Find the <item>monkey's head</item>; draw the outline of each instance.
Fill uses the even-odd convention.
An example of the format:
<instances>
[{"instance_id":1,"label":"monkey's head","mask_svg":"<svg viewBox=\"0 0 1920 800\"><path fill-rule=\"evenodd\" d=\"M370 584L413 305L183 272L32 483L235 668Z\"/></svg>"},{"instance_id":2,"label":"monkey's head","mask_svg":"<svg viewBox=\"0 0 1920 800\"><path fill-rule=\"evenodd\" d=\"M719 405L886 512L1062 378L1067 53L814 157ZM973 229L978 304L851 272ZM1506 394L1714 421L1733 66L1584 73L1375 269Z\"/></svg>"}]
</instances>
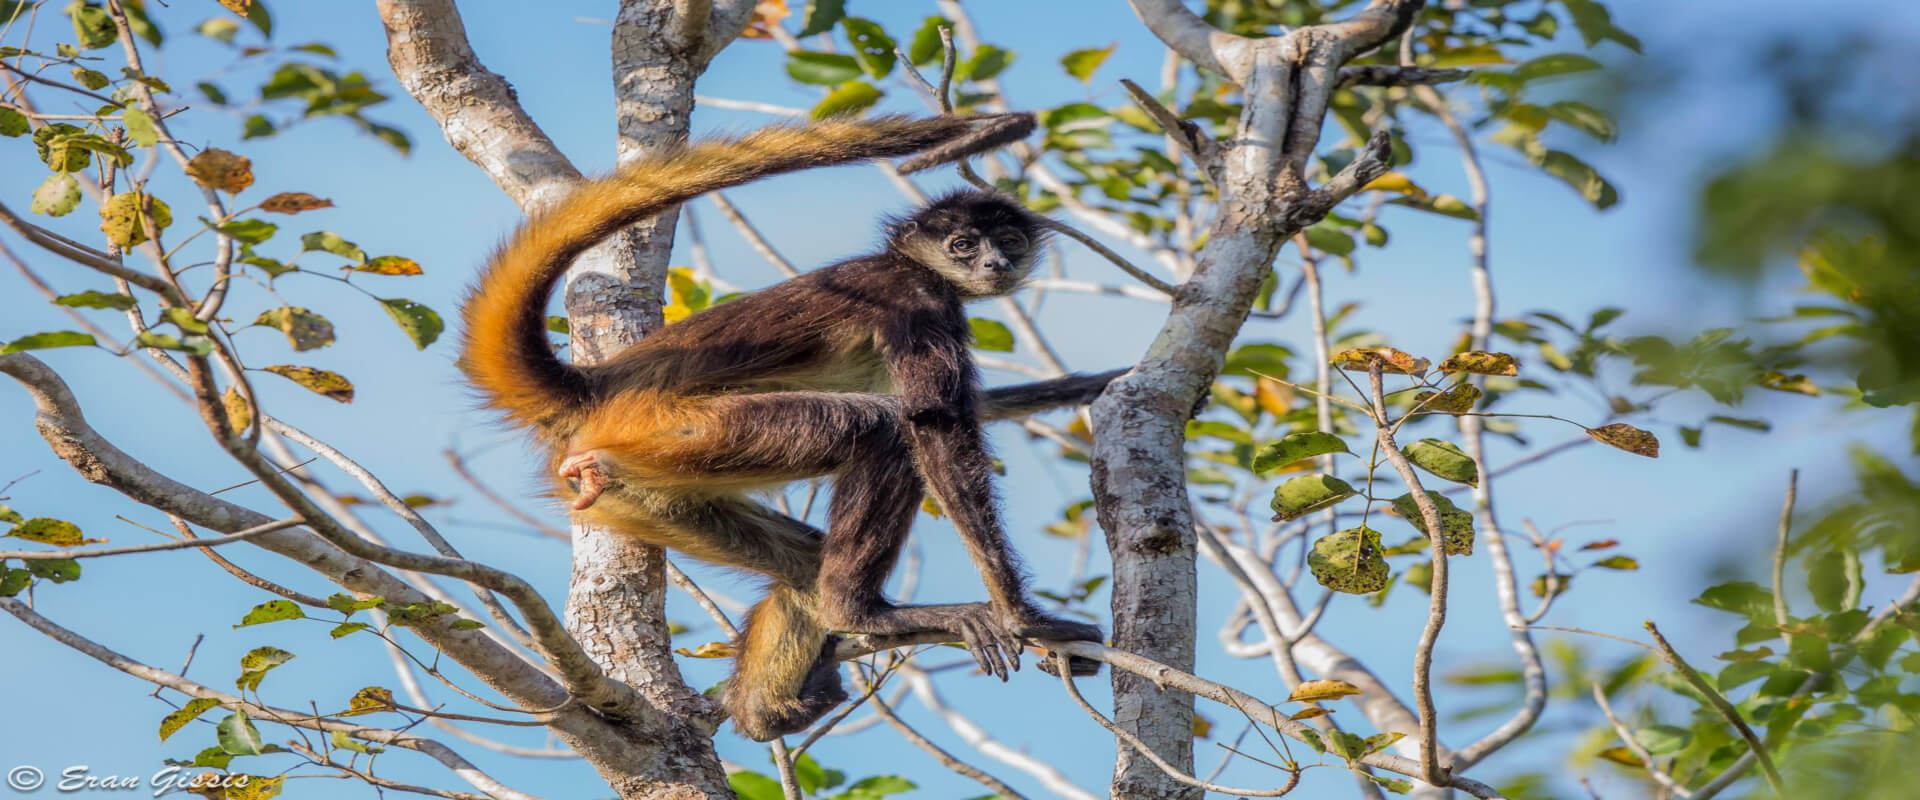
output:
<instances>
[{"instance_id":1,"label":"monkey's head","mask_svg":"<svg viewBox=\"0 0 1920 800\"><path fill-rule=\"evenodd\" d=\"M904 218L893 220L888 227L888 249L932 270L953 284L963 297L976 298L1009 294L1030 274L1047 233L1039 218L1009 198L983 191L962 190L938 199Z\"/></svg>"}]
</instances>

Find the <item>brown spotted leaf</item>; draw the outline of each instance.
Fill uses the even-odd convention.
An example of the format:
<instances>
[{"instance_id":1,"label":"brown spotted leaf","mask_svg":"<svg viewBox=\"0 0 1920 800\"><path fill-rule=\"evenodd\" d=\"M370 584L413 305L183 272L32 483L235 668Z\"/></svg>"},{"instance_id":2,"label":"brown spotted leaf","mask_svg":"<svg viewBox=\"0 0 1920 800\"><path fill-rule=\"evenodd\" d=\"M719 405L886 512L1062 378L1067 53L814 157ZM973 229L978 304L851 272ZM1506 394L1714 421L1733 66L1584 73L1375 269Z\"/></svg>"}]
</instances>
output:
<instances>
[{"instance_id":1,"label":"brown spotted leaf","mask_svg":"<svg viewBox=\"0 0 1920 800\"><path fill-rule=\"evenodd\" d=\"M295 214L307 211L334 206L332 200L301 192L282 192L271 196L260 204L262 211L285 214Z\"/></svg>"},{"instance_id":2,"label":"brown spotted leaf","mask_svg":"<svg viewBox=\"0 0 1920 800\"><path fill-rule=\"evenodd\" d=\"M327 346L335 342L334 329L329 320L304 308L287 306L266 311L260 314L252 324L278 329L285 334L296 351L307 351Z\"/></svg>"},{"instance_id":3,"label":"brown spotted leaf","mask_svg":"<svg viewBox=\"0 0 1920 800\"><path fill-rule=\"evenodd\" d=\"M1457 414L1466 413L1473 410L1483 395L1480 389L1468 383L1461 383L1443 393L1421 392L1415 396L1415 407L1423 411Z\"/></svg>"},{"instance_id":4,"label":"brown spotted leaf","mask_svg":"<svg viewBox=\"0 0 1920 800\"><path fill-rule=\"evenodd\" d=\"M1441 521L1443 545L1446 555L1471 556L1475 538L1472 513L1459 508L1445 495L1429 492L1429 498L1434 502ZM1391 502L1391 512L1402 517L1423 534L1429 534L1424 517L1412 495L1408 493L1395 498Z\"/></svg>"},{"instance_id":5,"label":"brown spotted leaf","mask_svg":"<svg viewBox=\"0 0 1920 800\"><path fill-rule=\"evenodd\" d=\"M373 258L364 264L351 267L352 271L394 276L408 276L424 274L422 268L413 260L399 256L387 255Z\"/></svg>"},{"instance_id":6,"label":"brown spotted leaf","mask_svg":"<svg viewBox=\"0 0 1920 800\"><path fill-rule=\"evenodd\" d=\"M1477 351L1466 351L1451 356L1440 363L1439 370L1445 373L1465 373L1500 376L1517 376L1518 360L1508 353Z\"/></svg>"},{"instance_id":7,"label":"brown spotted leaf","mask_svg":"<svg viewBox=\"0 0 1920 800\"><path fill-rule=\"evenodd\" d=\"M344 403L351 402L354 396L354 386L348 379L336 373L311 367L288 365L275 365L262 368L266 371L285 377L306 388L331 399Z\"/></svg>"},{"instance_id":8,"label":"brown spotted leaf","mask_svg":"<svg viewBox=\"0 0 1920 800\"><path fill-rule=\"evenodd\" d=\"M1624 451L1656 459L1659 454L1659 442L1656 436L1650 432L1624 423L1614 423L1587 431L1590 437L1603 443Z\"/></svg>"},{"instance_id":9,"label":"brown spotted leaf","mask_svg":"<svg viewBox=\"0 0 1920 800\"><path fill-rule=\"evenodd\" d=\"M106 539L91 539L84 537L79 527L73 523L53 518L35 517L21 522L13 527L5 536L23 539L59 547L72 547L90 543L106 542Z\"/></svg>"},{"instance_id":10,"label":"brown spotted leaf","mask_svg":"<svg viewBox=\"0 0 1920 800\"><path fill-rule=\"evenodd\" d=\"M100 229L110 242L124 250L149 240L149 228L157 232L169 226L172 221L170 209L163 201L141 192L129 192L114 195L100 209L101 220Z\"/></svg>"},{"instance_id":11,"label":"brown spotted leaf","mask_svg":"<svg viewBox=\"0 0 1920 800\"><path fill-rule=\"evenodd\" d=\"M1403 453L1412 464L1440 478L1472 486L1478 483L1477 468L1474 461L1457 446L1449 442L1434 438L1426 438L1403 447Z\"/></svg>"},{"instance_id":12,"label":"brown spotted leaf","mask_svg":"<svg viewBox=\"0 0 1920 800\"><path fill-rule=\"evenodd\" d=\"M348 711L341 712L339 716L348 716L394 710L396 706L391 690L377 686L369 686L358 691L350 698Z\"/></svg>"},{"instance_id":13,"label":"brown spotted leaf","mask_svg":"<svg viewBox=\"0 0 1920 800\"><path fill-rule=\"evenodd\" d=\"M1319 706L1312 706L1290 715L1289 719L1297 721L1301 721L1316 718L1331 713L1329 709Z\"/></svg>"},{"instance_id":14,"label":"brown spotted leaf","mask_svg":"<svg viewBox=\"0 0 1920 800\"><path fill-rule=\"evenodd\" d=\"M1373 364L1379 363L1384 373L1416 375L1424 374L1429 366L1429 361L1389 347L1344 350L1331 358L1332 364L1348 371L1368 372Z\"/></svg>"},{"instance_id":15,"label":"brown spotted leaf","mask_svg":"<svg viewBox=\"0 0 1920 800\"><path fill-rule=\"evenodd\" d=\"M220 701L213 698L195 698L186 702L181 708L170 713L164 717L159 727L159 738L163 741L206 711L219 705Z\"/></svg>"},{"instance_id":16,"label":"brown spotted leaf","mask_svg":"<svg viewBox=\"0 0 1920 800\"><path fill-rule=\"evenodd\" d=\"M1308 567L1319 584L1336 591L1353 594L1371 594L1386 586L1390 571L1384 558L1378 532L1364 526L1333 533L1316 541L1308 555Z\"/></svg>"},{"instance_id":17,"label":"brown spotted leaf","mask_svg":"<svg viewBox=\"0 0 1920 800\"><path fill-rule=\"evenodd\" d=\"M229 387L223 392L222 403L230 428L236 433L243 433L252 425L252 412L250 406L235 388Z\"/></svg>"},{"instance_id":18,"label":"brown spotted leaf","mask_svg":"<svg viewBox=\"0 0 1920 800\"><path fill-rule=\"evenodd\" d=\"M1358 687L1340 680L1323 679L1305 681L1298 685L1288 697L1288 702L1317 702L1336 699L1363 693Z\"/></svg>"},{"instance_id":19,"label":"brown spotted leaf","mask_svg":"<svg viewBox=\"0 0 1920 800\"><path fill-rule=\"evenodd\" d=\"M236 194L252 185L254 178L251 167L251 161L246 157L218 148L209 148L194 156L188 163L186 171L195 182L204 187Z\"/></svg>"}]
</instances>

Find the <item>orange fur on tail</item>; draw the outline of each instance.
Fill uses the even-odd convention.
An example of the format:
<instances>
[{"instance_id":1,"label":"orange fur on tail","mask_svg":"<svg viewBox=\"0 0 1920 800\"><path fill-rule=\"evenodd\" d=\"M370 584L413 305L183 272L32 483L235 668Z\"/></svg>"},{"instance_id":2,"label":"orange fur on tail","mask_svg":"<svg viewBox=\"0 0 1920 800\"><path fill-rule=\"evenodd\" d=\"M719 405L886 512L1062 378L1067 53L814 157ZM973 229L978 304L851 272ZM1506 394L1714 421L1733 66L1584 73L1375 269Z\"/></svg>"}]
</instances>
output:
<instances>
[{"instance_id":1,"label":"orange fur on tail","mask_svg":"<svg viewBox=\"0 0 1920 800\"><path fill-rule=\"evenodd\" d=\"M575 420L596 399L583 372L557 359L546 338L545 308L554 285L576 256L621 229L701 194L785 172L879 158L902 156L933 148L938 159L958 158L1022 137L1033 128L1031 117L1022 115L1000 118L982 136L975 118L941 117L920 120L892 117L765 128L735 139L704 142L675 154L636 161L609 176L582 185L556 205L532 216L496 251L462 308L465 327L459 366L484 396L487 405L500 409L516 424L550 428Z\"/></svg>"}]
</instances>

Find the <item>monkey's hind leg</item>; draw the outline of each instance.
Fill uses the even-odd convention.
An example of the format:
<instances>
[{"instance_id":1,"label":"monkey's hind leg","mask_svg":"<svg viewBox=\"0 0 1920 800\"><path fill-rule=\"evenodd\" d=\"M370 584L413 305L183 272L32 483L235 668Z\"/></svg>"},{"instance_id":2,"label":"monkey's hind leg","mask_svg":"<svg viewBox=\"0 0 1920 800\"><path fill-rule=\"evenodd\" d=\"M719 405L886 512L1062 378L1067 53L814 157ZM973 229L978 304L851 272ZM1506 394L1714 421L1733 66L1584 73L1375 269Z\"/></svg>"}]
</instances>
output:
<instances>
[{"instance_id":1,"label":"monkey's hind leg","mask_svg":"<svg viewBox=\"0 0 1920 800\"><path fill-rule=\"evenodd\" d=\"M739 732L759 742L804 730L848 698L840 680L837 661L832 657L839 638L830 636L815 618L812 593L776 583L766 597L750 611L736 653L734 674L729 678L723 701Z\"/></svg>"}]
</instances>

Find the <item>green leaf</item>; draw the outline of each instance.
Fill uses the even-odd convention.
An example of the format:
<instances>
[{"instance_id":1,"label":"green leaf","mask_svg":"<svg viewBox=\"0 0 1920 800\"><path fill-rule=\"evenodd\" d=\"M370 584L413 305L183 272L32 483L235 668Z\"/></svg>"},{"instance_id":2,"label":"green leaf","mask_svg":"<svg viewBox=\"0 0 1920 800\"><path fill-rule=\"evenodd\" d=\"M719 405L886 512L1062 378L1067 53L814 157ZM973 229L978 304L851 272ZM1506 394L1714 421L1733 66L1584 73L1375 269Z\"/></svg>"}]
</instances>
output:
<instances>
[{"instance_id":1,"label":"green leaf","mask_svg":"<svg viewBox=\"0 0 1920 800\"><path fill-rule=\"evenodd\" d=\"M81 194L77 181L69 172L55 172L49 176L33 194L29 209L33 212L53 217L64 216L76 208L81 198Z\"/></svg>"},{"instance_id":2,"label":"green leaf","mask_svg":"<svg viewBox=\"0 0 1920 800\"><path fill-rule=\"evenodd\" d=\"M1243 445L1251 445L1253 441L1251 434L1245 429L1228 422L1210 420L1206 421L1192 420L1185 425L1185 434L1188 439L1207 437L1212 437Z\"/></svg>"},{"instance_id":3,"label":"green leaf","mask_svg":"<svg viewBox=\"0 0 1920 800\"><path fill-rule=\"evenodd\" d=\"M54 305L64 305L70 309L113 309L113 311L126 311L139 303L132 298L122 294L106 294L106 292L79 292L79 294L60 295L60 297L54 297Z\"/></svg>"},{"instance_id":4,"label":"green leaf","mask_svg":"<svg viewBox=\"0 0 1920 800\"><path fill-rule=\"evenodd\" d=\"M264 752L264 743L259 732L244 711L236 711L218 723L216 729L219 746L221 750L231 755L258 755Z\"/></svg>"},{"instance_id":5,"label":"green leaf","mask_svg":"<svg viewBox=\"0 0 1920 800\"><path fill-rule=\"evenodd\" d=\"M1513 70L1513 75L1523 81L1530 81L1543 78L1602 69L1602 65L1597 61L1587 56L1573 53L1558 53L1541 56L1522 63Z\"/></svg>"},{"instance_id":6,"label":"green leaf","mask_svg":"<svg viewBox=\"0 0 1920 800\"><path fill-rule=\"evenodd\" d=\"M276 599L258 605L251 609L234 628L238 628L280 621L305 618L305 614L300 607L290 600Z\"/></svg>"},{"instance_id":7,"label":"green leaf","mask_svg":"<svg viewBox=\"0 0 1920 800\"><path fill-rule=\"evenodd\" d=\"M1598 209L1607 209L1618 202L1617 190L1592 167L1576 157L1563 151L1549 150L1544 153L1538 162L1543 170L1566 183L1577 191Z\"/></svg>"},{"instance_id":8,"label":"green leaf","mask_svg":"<svg viewBox=\"0 0 1920 800\"><path fill-rule=\"evenodd\" d=\"M1355 244L1351 235L1337 226L1327 222L1321 222L1309 227L1305 232L1309 244L1316 249L1338 256L1350 255L1355 250Z\"/></svg>"},{"instance_id":9,"label":"green leaf","mask_svg":"<svg viewBox=\"0 0 1920 800\"><path fill-rule=\"evenodd\" d=\"M1687 729L1668 725L1651 725L1634 730L1634 739L1651 754L1656 756L1674 753L1684 749L1691 741L1692 735Z\"/></svg>"},{"instance_id":10,"label":"green leaf","mask_svg":"<svg viewBox=\"0 0 1920 800\"><path fill-rule=\"evenodd\" d=\"M0 347L0 355L40 349L75 346L92 346L96 344L95 338L89 334L67 331L32 334L16 339Z\"/></svg>"},{"instance_id":11,"label":"green leaf","mask_svg":"<svg viewBox=\"0 0 1920 800\"><path fill-rule=\"evenodd\" d=\"M866 74L875 79L884 78L893 70L896 60L894 52L896 44L880 25L864 18L846 17L839 22L852 44L855 59Z\"/></svg>"},{"instance_id":12,"label":"green leaf","mask_svg":"<svg viewBox=\"0 0 1920 800\"><path fill-rule=\"evenodd\" d=\"M871 798L880 798L913 790L919 787L904 777L892 775L878 775L859 780L847 788L846 796L860 800L867 800Z\"/></svg>"},{"instance_id":13,"label":"green leaf","mask_svg":"<svg viewBox=\"0 0 1920 800\"><path fill-rule=\"evenodd\" d=\"M1221 371L1221 375L1262 376L1285 379L1289 373L1287 359L1293 355L1292 351L1281 345L1269 343L1253 343L1237 347L1228 353Z\"/></svg>"},{"instance_id":14,"label":"green leaf","mask_svg":"<svg viewBox=\"0 0 1920 800\"><path fill-rule=\"evenodd\" d=\"M1411 463L1432 474L1443 479L1472 486L1478 483L1477 469L1472 459L1457 446L1440 439L1426 438L1405 447L1403 452Z\"/></svg>"},{"instance_id":15,"label":"green leaf","mask_svg":"<svg viewBox=\"0 0 1920 800\"><path fill-rule=\"evenodd\" d=\"M1640 566L1638 560L1632 557L1621 555L1614 555L1595 562L1590 566L1599 568L1623 571L1631 571L1638 570Z\"/></svg>"},{"instance_id":16,"label":"green leaf","mask_svg":"<svg viewBox=\"0 0 1920 800\"><path fill-rule=\"evenodd\" d=\"M728 775L727 779L730 787L741 800L784 800L785 795L779 783L773 779L761 774L749 771L738 771Z\"/></svg>"},{"instance_id":17,"label":"green leaf","mask_svg":"<svg viewBox=\"0 0 1920 800\"><path fill-rule=\"evenodd\" d=\"M129 106L123 111L122 121L131 140L139 146L152 146L158 141L159 135L155 122L151 115L137 107Z\"/></svg>"},{"instance_id":18,"label":"green leaf","mask_svg":"<svg viewBox=\"0 0 1920 800\"><path fill-rule=\"evenodd\" d=\"M1353 595L1368 595L1385 586L1388 573L1385 556L1380 556L1380 532L1362 526L1328 534L1313 543L1313 550L1308 555L1308 568L1323 587Z\"/></svg>"},{"instance_id":19,"label":"green leaf","mask_svg":"<svg viewBox=\"0 0 1920 800\"><path fill-rule=\"evenodd\" d=\"M377 754L385 751L385 747L360 741L352 738L343 731L335 730L330 733L330 741L334 747L364 754Z\"/></svg>"},{"instance_id":20,"label":"green leaf","mask_svg":"<svg viewBox=\"0 0 1920 800\"><path fill-rule=\"evenodd\" d=\"M81 567L77 560L70 559L38 559L26 561L25 568L31 575L57 584L77 580L81 574Z\"/></svg>"},{"instance_id":21,"label":"green leaf","mask_svg":"<svg viewBox=\"0 0 1920 800\"><path fill-rule=\"evenodd\" d=\"M236 687L243 691L249 690L258 691L259 686L266 673L296 657L295 654L274 647L266 646L249 651L241 658L242 673L236 680Z\"/></svg>"},{"instance_id":22,"label":"green leaf","mask_svg":"<svg viewBox=\"0 0 1920 800\"><path fill-rule=\"evenodd\" d=\"M0 597L12 597L17 595L33 582L33 573L28 570L0 567Z\"/></svg>"},{"instance_id":23,"label":"green leaf","mask_svg":"<svg viewBox=\"0 0 1920 800\"><path fill-rule=\"evenodd\" d=\"M21 112L10 108L0 108L0 136L11 137L17 137L25 135L30 129L28 118Z\"/></svg>"},{"instance_id":24,"label":"green leaf","mask_svg":"<svg viewBox=\"0 0 1920 800\"><path fill-rule=\"evenodd\" d=\"M194 698L185 703L183 707L165 716L161 722L158 731L160 740L164 741L170 736L208 710L219 705L220 701L214 698Z\"/></svg>"},{"instance_id":25,"label":"green leaf","mask_svg":"<svg viewBox=\"0 0 1920 800\"><path fill-rule=\"evenodd\" d=\"M1375 784L1390 792L1397 794L1409 794L1413 788L1413 784L1410 780L1373 774L1368 774L1367 777Z\"/></svg>"},{"instance_id":26,"label":"green leaf","mask_svg":"<svg viewBox=\"0 0 1920 800\"><path fill-rule=\"evenodd\" d=\"M907 52L912 63L916 65L928 65L939 61L943 55L943 43L939 33L940 27L950 27L950 22L938 14L924 18L922 25L915 33Z\"/></svg>"},{"instance_id":27,"label":"green leaf","mask_svg":"<svg viewBox=\"0 0 1920 800\"><path fill-rule=\"evenodd\" d=\"M1616 128L1612 119L1606 112L1585 103L1574 101L1559 101L1545 107L1545 112L1551 117L1601 141L1612 141L1616 135Z\"/></svg>"},{"instance_id":28,"label":"green leaf","mask_svg":"<svg viewBox=\"0 0 1920 800\"><path fill-rule=\"evenodd\" d=\"M423 350L435 341L444 329L444 323L439 315L427 306L405 299L394 298L379 300L389 314L415 344L417 349Z\"/></svg>"},{"instance_id":29,"label":"green leaf","mask_svg":"<svg viewBox=\"0 0 1920 800\"><path fill-rule=\"evenodd\" d=\"M23 517L12 509L4 504L0 504L0 522L15 524L25 521Z\"/></svg>"},{"instance_id":30,"label":"green leaf","mask_svg":"<svg viewBox=\"0 0 1920 800\"><path fill-rule=\"evenodd\" d=\"M1820 553L1807 560L1807 586L1816 603L1824 610L1835 613L1848 610L1848 597L1855 587L1864 586L1861 559L1850 549L1843 547L1837 550Z\"/></svg>"},{"instance_id":31,"label":"green leaf","mask_svg":"<svg viewBox=\"0 0 1920 800\"><path fill-rule=\"evenodd\" d=\"M859 63L853 56L807 51L795 51L788 54L785 67L789 76L803 83L827 86L836 86L859 77L862 73Z\"/></svg>"},{"instance_id":32,"label":"green leaf","mask_svg":"<svg viewBox=\"0 0 1920 800\"><path fill-rule=\"evenodd\" d=\"M243 123L242 140L266 137L274 135L277 129L273 122L263 115L259 114L252 114Z\"/></svg>"},{"instance_id":33,"label":"green leaf","mask_svg":"<svg viewBox=\"0 0 1920 800\"><path fill-rule=\"evenodd\" d=\"M1333 434L1321 432L1302 432L1290 434L1275 442L1271 442L1261 447L1253 456L1252 469L1257 475L1263 476L1273 471L1306 459L1333 453L1351 453L1344 440Z\"/></svg>"},{"instance_id":34,"label":"green leaf","mask_svg":"<svg viewBox=\"0 0 1920 800\"><path fill-rule=\"evenodd\" d=\"M1694 599L1694 603L1719 610L1751 617L1765 616L1771 621L1772 613L1772 592L1752 582L1741 581L1722 584L1711 587Z\"/></svg>"},{"instance_id":35,"label":"green leaf","mask_svg":"<svg viewBox=\"0 0 1920 800\"><path fill-rule=\"evenodd\" d=\"M830 91L810 112L813 119L822 119L844 115L853 115L876 104L885 95L881 90L862 80L852 80Z\"/></svg>"},{"instance_id":36,"label":"green leaf","mask_svg":"<svg viewBox=\"0 0 1920 800\"><path fill-rule=\"evenodd\" d=\"M147 331L139 334L133 339L133 344L138 347L185 352L196 355L205 356L212 352L212 342L204 335L188 335L183 337Z\"/></svg>"},{"instance_id":37,"label":"green leaf","mask_svg":"<svg viewBox=\"0 0 1920 800\"><path fill-rule=\"evenodd\" d=\"M973 348L996 352L1012 352L1014 348L1014 335L1005 324L991 319L977 318L969 318Z\"/></svg>"},{"instance_id":38,"label":"green leaf","mask_svg":"<svg viewBox=\"0 0 1920 800\"><path fill-rule=\"evenodd\" d=\"M78 44L82 49L97 49L111 46L118 41L117 29L112 18L104 7L96 3L88 2L75 2L67 7Z\"/></svg>"},{"instance_id":39,"label":"green leaf","mask_svg":"<svg viewBox=\"0 0 1920 800\"><path fill-rule=\"evenodd\" d=\"M356 612L378 607L384 602L384 598L377 597L365 598L360 598L343 593L333 593L326 600L328 607L349 616Z\"/></svg>"},{"instance_id":40,"label":"green leaf","mask_svg":"<svg viewBox=\"0 0 1920 800\"><path fill-rule=\"evenodd\" d=\"M1061 64L1068 74L1084 82L1089 82L1093 74L1116 49L1117 43L1101 48L1094 48L1074 50L1062 57Z\"/></svg>"},{"instance_id":41,"label":"green leaf","mask_svg":"<svg viewBox=\"0 0 1920 800\"><path fill-rule=\"evenodd\" d=\"M259 244L271 238L278 230L277 224L257 219L240 219L228 221L215 226L217 230L239 241L249 244Z\"/></svg>"},{"instance_id":42,"label":"green leaf","mask_svg":"<svg viewBox=\"0 0 1920 800\"><path fill-rule=\"evenodd\" d=\"M1332 506L1359 493L1349 484L1334 476L1322 474L1296 476L1276 488L1270 505L1277 519L1289 520Z\"/></svg>"},{"instance_id":43,"label":"green leaf","mask_svg":"<svg viewBox=\"0 0 1920 800\"><path fill-rule=\"evenodd\" d=\"M844 17L845 0L808 0L805 7L802 26L795 36L804 37L826 33Z\"/></svg>"},{"instance_id":44,"label":"green leaf","mask_svg":"<svg viewBox=\"0 0 1920 800\"><path fill-rule=\"evenodd\" d=\"M211 328L208 323L197 318L190 309L178 307L168 307L162 309L162 319L174 325L186 334L207 334Z\"/></svg>"},{"instance_id":45,"label":"green leaf","mask_svg":"<svg viewBox=\"0 0 1920 800\"><path fill-rule=\"evenodd\" d=\"M1009 67L1016 57L1015 53L990 45L983 44L978 47L973 56L960 63L956 68L956 78L983 81L992 79Z\"/></svg>"},{"instance_id":46,"label":"green leaf","mask_svg":"<svg viewBox=\"0 0 1920 800\"><path fill-rule=\"evenodd\" d=\"M302 252L321 251L333 253L356 263L364 263L368 260L365 252L357 245L330 231L318 231L301 236Z\"/></svg>"},{"instance_id":47,"label":"green leaf","mask_svg":"<svg viewBox=\"0 0 1920 800\"><path fill-rule=\"evenodd\" d=\"M331 629L330 634L332 638L338 639L356 632L370 628L370 624L359 622L344 622Z\"/></svg>"}]
</instances>

